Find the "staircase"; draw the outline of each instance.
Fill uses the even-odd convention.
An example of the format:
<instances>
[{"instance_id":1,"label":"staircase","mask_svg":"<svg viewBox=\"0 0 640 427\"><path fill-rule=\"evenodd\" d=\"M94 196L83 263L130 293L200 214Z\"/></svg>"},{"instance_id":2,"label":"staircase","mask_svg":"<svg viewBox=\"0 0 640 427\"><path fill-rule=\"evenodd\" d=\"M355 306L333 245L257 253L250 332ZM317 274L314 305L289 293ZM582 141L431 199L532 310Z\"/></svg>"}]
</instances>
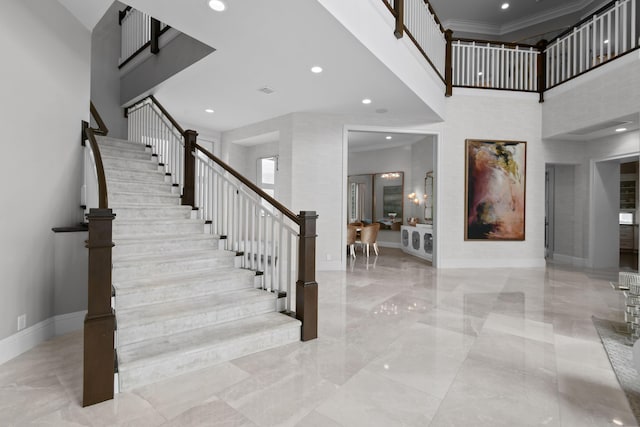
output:
<instances>
[{"instance_id":1,"label":"staircase","mask_svg":"<svg viewBox=\"0 0 640 427\"><path fill-rule=\"evenodd\" d=\"M223 248L225 240L205 232L204 220L193 219L191 206L182 206L178 189L171 184L150 148L140 143L104 137L98 137L107 183L109 204L116 216L113 226L113 263L112 276L114 291L113 305L117 319L116 343L119 390L128 390L153 382L260 351L300 340L300 321L278 312L278 295L261 289L261 276L250 270L240 268L242 257Z\"/></svg>"}]
</instances>

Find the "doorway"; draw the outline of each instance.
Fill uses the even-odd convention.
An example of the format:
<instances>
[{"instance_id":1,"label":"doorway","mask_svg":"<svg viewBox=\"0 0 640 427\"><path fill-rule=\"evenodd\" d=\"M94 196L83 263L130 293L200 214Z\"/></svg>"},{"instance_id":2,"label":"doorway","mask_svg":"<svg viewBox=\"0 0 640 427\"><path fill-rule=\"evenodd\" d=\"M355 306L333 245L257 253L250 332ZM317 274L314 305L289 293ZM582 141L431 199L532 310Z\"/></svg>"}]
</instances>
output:
<instances>
[{"instance_id":1,"label":"doorway","mask_svg":"<svg viewBox=\"0 0 640 427\"><path fill-rule=\"evenodd\" d=\"M344 141L344 195L343 199L345 224L352 219L381 223L377 241L383 252L385 247L402 249L402 228L410 225L423 227L421 231L427 229L430 234L428 244L429 258L422 257L431 261L433 266L437 266L437 241L436 237L437 225L437 133L420 131L401 131L367 127L346 129Z\"/></svg>"}]
</instances>

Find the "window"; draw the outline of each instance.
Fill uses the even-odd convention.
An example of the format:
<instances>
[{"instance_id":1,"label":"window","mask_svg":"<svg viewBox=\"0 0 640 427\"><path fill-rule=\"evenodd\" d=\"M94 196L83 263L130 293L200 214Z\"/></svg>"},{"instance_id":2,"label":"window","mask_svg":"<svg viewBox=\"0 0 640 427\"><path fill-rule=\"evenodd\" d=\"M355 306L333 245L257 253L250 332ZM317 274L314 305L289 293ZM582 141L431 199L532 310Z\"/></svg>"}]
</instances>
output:
<instances>
[{"instance_id":1,"label":"window","mask_svg":"<svg viewBox=\"0 0 640 427\"><path fill-rule=\"evenodd\" d=\"M275 196L276 175L278 167L277 163L278 159L277 156L267 157L258 159L257 172L257 183L260 188L268 194L273 197Z\"/></svg>"}]
</instances>

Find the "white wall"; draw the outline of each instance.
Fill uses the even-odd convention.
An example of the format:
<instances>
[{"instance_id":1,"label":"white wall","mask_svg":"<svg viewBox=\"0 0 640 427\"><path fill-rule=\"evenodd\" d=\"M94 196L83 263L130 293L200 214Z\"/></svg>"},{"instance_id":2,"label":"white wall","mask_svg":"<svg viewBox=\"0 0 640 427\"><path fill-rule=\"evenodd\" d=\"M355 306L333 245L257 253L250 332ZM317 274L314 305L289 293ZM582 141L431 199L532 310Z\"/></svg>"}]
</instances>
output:
<instances>
[{"instance_id":1,"label":"white wall","mask_svg":"<svg viewBox=\"0 0 640 427\"><path fill-rule=\"evenodd\" d=\"M5 58L0 69L0 115L3 119L2 142L0 146L0 158L5 159L0 172L1 190L0 219L0 270L3 276L0 303L0 339L16 333L16 317L26 312L28 327L54 315L54 237L51 227L70 225L83 219L79 206L82 165L82 154L80 140L80 121L88 119L90 76L90 32L56 1L4 0L0 16L0 50Z\"/></svg>"},{"instance_id":2,"label":"white wall","mask_svg":"<svg viewBox=\"0 0 640 427\"><path fill-rule=\"evenodd\" d=\"M579 129L640 112L640 50L636 50L608 64L598 68L546 92L543 111L542 134L545 138Z\"/></svg>"},{"instance_id":3,"label":"white wall","mask_svg":"<svg viewBox=\"0 0 640 427\"><path fill-rule=\"evenodd\" d=\"M595 162L593 170L593 194L592 208L594 221L592 221L590 229L591 233L591 253L590 266L594 268L617 268L619 264L619 227L618 222L620 178L619 163L615 161L606 161L604 162Z\"/></svg>"},{"instance_id":4,"label":"white wall","mask_svg":"<svg viewBox=\"0 0 640 427\"><path fill-rule=\"evenodd\" d=\"M540 133L541 125L541 107L534 97L525 94L517 95L478 91L454 91L454 95L447 100L447 112L441 140L438 144L439 163L437 171L439 196L437 202L437 241L439 252L439 267L449 268L458 267L501 267L544 266L544 178L545 174L544 155ZM464 241L465 165L465 142L466 138L477 139L526 141L526 183L525 240L520 242Z\"/></svg>"}]
</instances>

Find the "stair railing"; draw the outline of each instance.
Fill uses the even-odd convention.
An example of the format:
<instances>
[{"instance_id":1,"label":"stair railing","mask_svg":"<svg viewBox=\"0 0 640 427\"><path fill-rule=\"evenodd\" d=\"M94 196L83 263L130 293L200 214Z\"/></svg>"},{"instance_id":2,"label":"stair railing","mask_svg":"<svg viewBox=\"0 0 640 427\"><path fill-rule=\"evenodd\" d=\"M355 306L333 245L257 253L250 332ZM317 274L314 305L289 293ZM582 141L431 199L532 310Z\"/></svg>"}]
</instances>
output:
<instances>
[{"instance_id":1,"label":"stair railing","mask_svg":"<svg viewBox=\"0 0 640 427\"><path fill-rule=\"evenodd\" d=\"M115 316L111 303L112 287L112 223L115 216L108 205L107 183L100 151L95 135L107 135L108 130L93 104L90 103L90 112L98 127L93 129L87 122L82 122L82 136L83 146L87 140L95 163L98 192L98 207L90 207L88 216L88 239L85 246L89 249L88 264L88 304L84 324L83 387L83 407L114 398L114 378L115 356L114 344Z\"/></svg>"},{"instance_id":2,"label":"stair railing","mask_svg":"<svg viewBox=\"0 0 640 427\"><path fill-rule=\"evenodd\" d=\"M382 0L395 19L394 35L399 39L406 33L444 82L446 96L452 96L452 86L532 92L538 92L542 103L545 91L574 78L600 65L640 48L640 15L638 11L638 0L613 0L548 43L543 39L535 46L502 42L467 39L453 39L451 30L445 31L428 0Z\"/></svg>"},{"instance_id":3,"label":"stair railing","mask_svg":"<svg viewBox=\"0 0 640 427\"><path fill-rule=\"evenodd\" d=\"M454 39L452 45L453 76L452 85L456 87L466 87L511 90L530 92L538 92L538 57L541 53L536 46L520 44L506 43L466 39Z\"/></svg>"},{"instance_id":4,"label":"stair railing","mask_svg":"<svg viewBox=\"0 0 640 427\"><path fill-rule=\"evenodd\" d=\"M153 150L171 174L173 182L180 187L183 205L190 205L197 209L197 215L209 224L211 232L226 240L226 249L242 253L242 267L259 272L263 275L263 288L284 298L283 311L293 313L302 323L301 340L306 341L317 337L317 283L315 279L315 268L316 212L305 211L295 214L234 169L201 146L197 144L197 132L183 129L177 122L152 95L124 109L128 118L129 139L151 145Z\"/></svg>"},{"instance_id":5,"label":"stair railing","mask_svg":"<svg viewBox=\"0 0 640 427\"><path fill-rule=\"evenodd\" d=\"M640 21L637 8L638 0L616 0L606 5L592 15L561 34L549 42L545 51L547 67L546 72L546 87L551 88L571 79L613 59L640 48Z\"/></svg>"},{"instance_id":6,"label":"stair railing","mask_svg":"<svg viewBox=\"0 0 640 427\"><path fill-rule=\"evenodd\" d=\"M148 47L153 55L159 53L159 37L170 27L166 24L161 22L147 14L131 7L127 6L125 9L119 12L119 21L121 28L121 54L119 64L120 69Z\"/></svg>"}]
</instances>

